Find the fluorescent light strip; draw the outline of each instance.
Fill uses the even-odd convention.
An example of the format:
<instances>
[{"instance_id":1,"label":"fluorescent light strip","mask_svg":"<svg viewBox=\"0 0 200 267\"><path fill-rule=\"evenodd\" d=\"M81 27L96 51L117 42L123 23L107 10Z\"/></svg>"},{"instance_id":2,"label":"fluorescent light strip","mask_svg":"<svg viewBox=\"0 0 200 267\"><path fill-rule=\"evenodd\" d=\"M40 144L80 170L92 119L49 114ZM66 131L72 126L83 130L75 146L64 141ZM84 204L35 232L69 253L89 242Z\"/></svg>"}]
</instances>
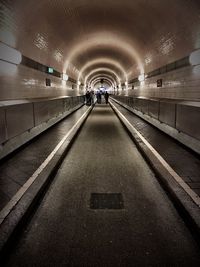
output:
<instances>
[{"instance_id":1,"label":"fluorescent light strip","mask_svg":"<svg viewBox=\"0 0 200 267\"><path fill-rule=\"evenodd\" d=\"M1 42L0 43L0 60L4 61L17 65L21 63L22 57L21 53L15 49L11 47L10 47L5 44Z\"/></svg>"}]
</instances>

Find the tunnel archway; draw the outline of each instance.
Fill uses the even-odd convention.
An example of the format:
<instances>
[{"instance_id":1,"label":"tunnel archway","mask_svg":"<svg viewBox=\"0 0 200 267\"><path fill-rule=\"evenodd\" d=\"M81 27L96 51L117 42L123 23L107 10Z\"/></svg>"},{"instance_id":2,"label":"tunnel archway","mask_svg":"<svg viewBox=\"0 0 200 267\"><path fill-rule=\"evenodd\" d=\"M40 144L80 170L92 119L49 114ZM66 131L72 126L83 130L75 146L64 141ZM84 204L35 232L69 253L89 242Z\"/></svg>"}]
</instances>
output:
<instances>
[{"instance_id":1,"label":"tunnel archway","mask_svg":"<svg viewBox=\"0 0 200 267\"><path fill-rule=\"evenodd\" d=\"M98 68L103 67L109 68L116 71L120 75L122 80L127 81L127 76L125 72L123 67L121 65L117 60L114 60L110 58L99 58L92 60L86 63L80 71L79 78L78 78L80 81L80 77L83 76L83 77L89 72L94 69Z\"/></svg>"},{"instance_id":2,"label":"tunnel archway","mask_svg":"<svg viewBox=\"0 0 200 267\"><path fill-rule=\"evenodd\" d=\"M112 90L113 86L112 82L111 81L107 79L103 79L103 83L102 80L102 78L97 78L99 79L95 79L93 82L92 87L93 88L97 90L103 88L106 90Z\"/></svg>"},{"instance_id":3,"label":"tunnel archway","mask_svg":"<svg viewBox=\"0 0 200 267\"><path fill-rule=\"evenodd\" d=\"M99 78L94 79L91 84L91 87L95 86L96 83L102 83L103 84L105 82L109 84L110 86L114 87L114 85L112 81L111 80L104 77L103 79L103 77L99 77Z\"/></svg>"},{"instance_id":4,"label":"tunnel archway","mask_svg":"<svg viewBox=\"0 0 200 267\"><path fill-rule=\"evenodd\" d=\"M70 91L79 82L84 83L86 77L92 68L109 68L118 73L121 84L135 82L134 87L140 90L128 92L136 96L151 97L170 97L170 83L177 84L170 76L164 84L167 91L166 96L161 90L156 88L156 79L148 80L142 85L136 82L139 75L153 72L170 64L178 66L177 62L183 58L190 56L190 53L200 47L199 2L195 0L171 0L167 2L159 1L148 2L144 0L131 1L127 0L122 1L118 0L114 1L109 0L96 1L83 0L71 1L71 0L52 2L45 0L38 6L33 0L27 2L20 0L13 1L5 0L1 2L2 13L0 31L0 41L10 47L15 49L21 53L26 62L25 69L21 65L11 72L8 68L1 68L8 79L2 79L2 98L10 98L25 97L47 96L79 94L79 90ZM41 72L41 68L52 67L58 75L67 74L70 79L66 83L54 78L48 91L44 82L46 78L44 73L34 73L34 77L30 78L32 68ZM186 97L175 85L177 98ZM14 80L18 82L17 91L14 89ZM32 90L25 90L28 86Z\"/></svg>"},{"instance_id":5,"label":"tunnel archway","mask_svg":"<svg viewBox=\"0 0 200 267\"><path fill-rule=\"evenodd\" d=\"M85 79L84 83L86 84L88 82L92 79L94 75L101 75L108 74L112 76L113 78L119 82L121 81L121 80L117 73L109 68L103 67L99 68L98 68L90 71L85 78Z\"/></svg>"},{"instance_id":6,"label":"tunnel archway","mask_svg":"<svg viewBox=\"0 0 200 267\"><path fill-rule=\"evenodd\" d=\"M102 75L97 74L93 76L92 77L89 82L88 84L91 85L94 80L99 78L100 76L103 80L105 78L111 81L114 86L116 86L116 81L113 76L112 76L108 74L102 74L104 75L100 74Z\"/></svg>"},{"instance_id":7,"label":"tunnel archway","mask_svg":"<svg viewBox=\"0 0 200 267\"><path fill-rule=\"evenodd\" d=\"M200 116L200 0L170 0L166 1L128 0L60 0L54 1L44 0L40 1L30 0L1 0L0 5L0 151L0 158L6 156L38 135L66 117L70 114L80 114L85 109L92 109L91 103L85 101L85 94L87 89L101 88L104 84L112 89L113 94L110 103L118 104L125 114L121 118L130 117L129 111L140 117L133 127L139 130L146 129L143 133L149 135L156 127L196 153L200 154L200 132L198 123ZM20 185L22 181L15 183L15 179L5 171L5 177L13 181L15 189ZM183 176L189 180L189 187L196 178L187 177L190 171ZM125 150L122 145L120 154L129 151L129 146ZM112 112L110 106L106 105L107 112ZM10 192L3 193L5 198L9 197ZM149 257L149 252L145 249L143 254ZM107 128L104 123L104 131L107 135ZM108 115L109 122L107 125L113 125ZM103 105L94 107L100 110ZM195 158L193 166L197 166ZM117 131L113 131L113 138ZM118 150L115 156L119 157ZM186 164L189 157L186 155ZM151 140L155 139L154 133ZM170 161L175 161L173 156ZM154 145L158 145L157 139ZM197 195L193 194L195 200ZM57 146L63 143L64 139ZM155 146L157 150L161 148Z\"/></svg>"}]
</instances>

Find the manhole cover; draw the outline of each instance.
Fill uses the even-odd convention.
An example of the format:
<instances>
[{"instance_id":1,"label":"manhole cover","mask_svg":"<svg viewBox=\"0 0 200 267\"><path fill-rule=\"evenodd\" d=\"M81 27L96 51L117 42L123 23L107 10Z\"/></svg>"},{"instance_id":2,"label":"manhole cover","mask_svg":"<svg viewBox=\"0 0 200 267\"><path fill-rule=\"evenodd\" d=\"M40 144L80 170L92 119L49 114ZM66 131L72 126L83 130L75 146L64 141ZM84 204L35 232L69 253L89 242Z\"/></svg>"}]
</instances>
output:
<instances>
[{"instance_id":1,"label":"manhole cover","mask_svg":"<svg viewBox=\"0 0 200 267\"><path fill-rule=\"evenodd\" d=\"M91 195L90 204L90 208L93 209L122 209L124 208L124 204L122 194L120 193L92 193Z\"/></svg>"}]
</instances>

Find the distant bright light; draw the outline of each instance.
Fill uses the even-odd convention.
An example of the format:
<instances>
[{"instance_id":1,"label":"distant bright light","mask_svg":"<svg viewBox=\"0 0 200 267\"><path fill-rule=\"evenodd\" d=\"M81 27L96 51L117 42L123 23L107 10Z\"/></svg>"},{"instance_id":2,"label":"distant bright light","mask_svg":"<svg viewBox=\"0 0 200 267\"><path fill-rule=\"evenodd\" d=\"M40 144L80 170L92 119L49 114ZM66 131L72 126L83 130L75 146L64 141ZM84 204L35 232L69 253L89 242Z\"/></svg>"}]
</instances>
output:
<instances>
[{"instance_id":1,"label":"distant bright light","mask_svg":"<svg viewBox=\"0 0 200 267\"><path fill-rule=\"evenodd\" d=\"M82 82L78 81L78 85L81 85L81 83Z\"/></svg>"},{"instance_id":2,"label":"distant bright light","mask_svg":"<svg viewBox=\"0 0 200 267\"><path fill-rule=\"evenodd\" d=\"M190 64L193 65L199 65L200 63L200 49L198 50L197 50L191 53L189 59Z\"/></svg>"},{"instance_id":3,"label":"distant bright light","mask_svg":"<svg viewBox=\"0 0 200 267\"><path fill-rule=\"evenodd\" d=\"M53 73L54 71L55 70L51 67L48 67L48 73Z\"/></svg>"},{"instance_id":4,"label":"distant bright light","mask_svg":"<svg viewBox=\"0 0 200 267\"><path fill-rule=\"evenodd\" d=\"M125 83L126 87L128 84L127 80Z\"/></svg>"},{"instance_id":5,"label":"distant bright light","mask_svg":"<svg viewBox=\"0 0 200 267\"><path fill-rule=\"evenodd\" d=\"M68 75L64 73L62 75L62 79L65 81L69 80L68 79Z\"/></svg>"},{"instance_id":6,"label":"distant bright light","mask_svg":"<svg viewBox=\"0 0 200 267\"><path fill-rule=\"evenodd\" d=\"M141 82L145 80L145 74L141 74L140 76L139 74L138 80Z\"/></svg>"},{"instance_id":7,"label":"distant bright light","mask_svg":"<svg viewBox=\"0 0 200 267\"><path fill-rule=\"evenodd\" d=\"M0 60L3 60L13 64L16 64L17 65L21 63L22 57L21 53L15 49L10 47L5 44L0 42Z\"/></svg>"}]
</instances>

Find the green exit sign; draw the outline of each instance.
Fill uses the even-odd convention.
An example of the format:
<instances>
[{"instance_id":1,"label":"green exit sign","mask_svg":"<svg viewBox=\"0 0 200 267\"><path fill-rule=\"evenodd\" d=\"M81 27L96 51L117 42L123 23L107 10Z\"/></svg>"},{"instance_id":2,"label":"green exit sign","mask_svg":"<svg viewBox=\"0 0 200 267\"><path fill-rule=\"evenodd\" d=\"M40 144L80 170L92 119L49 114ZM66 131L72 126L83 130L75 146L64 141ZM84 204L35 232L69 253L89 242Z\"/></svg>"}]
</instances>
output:
<instances>
[{"instance_id":1,"label":"green exit sign","mask_svg":"<svg viewBox=\"0 0 200 267\"><path fill-rule=\"evenodd\" d=\"M50 73L53 73L54 71L54 69L50 67L49 66L47 70L49 74Z\"/></svg>"}]
</instances>

